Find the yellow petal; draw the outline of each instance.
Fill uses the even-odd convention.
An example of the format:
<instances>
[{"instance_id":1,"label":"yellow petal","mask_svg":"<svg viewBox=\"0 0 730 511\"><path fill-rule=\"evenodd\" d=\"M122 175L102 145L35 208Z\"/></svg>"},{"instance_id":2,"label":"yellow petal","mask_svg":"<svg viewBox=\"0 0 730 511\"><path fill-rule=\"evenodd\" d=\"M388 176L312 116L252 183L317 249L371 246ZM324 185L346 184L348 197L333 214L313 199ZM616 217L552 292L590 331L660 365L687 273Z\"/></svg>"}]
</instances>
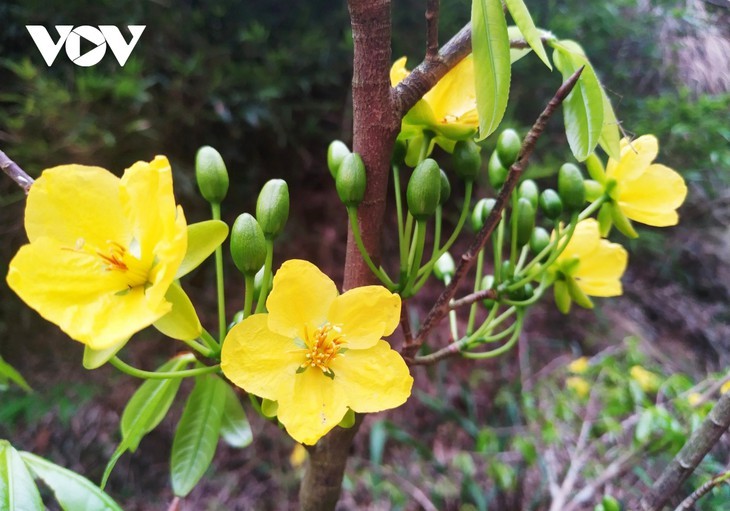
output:
<instances>
[{"instance_id":1,"label":"yellow petal","mask_svg":"<svg viewBox=\"0 0 730 511\"><path fill-rule=\"evenodd\" d=\"M341 421L347 411L346 398L343 388L337 381L338 377L336 373L334 380L325 376L318 368L310 368L302 373L297 374L291 379L290 392L279 398L278 419L285 427L290 436L299 442L310 445L314 444Z\"/></svg>"},{"instance_id":2,"label":"yellow petal","mask_svg":"<svg viewBox=\"0 0 730 511\"><path fill-rule=\"evenodd\" d=\"M473 55L469 54L453 68L424 96L424 100L430 105L439 123L447 124L451 123L467 125L473 127L478 126L478 117L476 113L476 99L474 73Z\"/></svg>"},{"instance_id":3,"label":"yellow petal","mask_svg":"<svg viewBox=\"0 0 730 511\"><path fill-rule=\"evenodd\" d=\"M598 222L594 219L591 218L580 221L577 225L573 234L564 251L557 257L557 262L569 261L575 258L581 258L587 254L593 252L598 245L600 238L600 232Z\"/></svg>"},{"instance_id":4,"label":"yellow petal","mask_svg":"<svg viewBox=\"0 0 730 511\"><path fill-rule=\"evenodd\" d=\"M40 178L35 181L28 195L25 216L25 225L28 237L31 242L40 237L51 237L73 247L81 240L97 247L104 247L108 240L126 242L130 235L127 221L124 217L119 197L120 180L104 168L79 165L64 165L45 170Z\"/></svg>"},{"instance_id":5,"label":"yellow petal","mask_svg":"<svg viewBox=\"0 0 730 511\"><path fill-rule=\"evenodd\" d=\"M583 292L591 296L608 297L623 294L620 279L626 269L628 258L627 252L621 245L601 240L597 249L581 258L579 265L573 276Z\"/></svg>"},{"instance_id":6,"label":"yellow petal","mask_svg":"<svg viewBox=\"0 0 730 511\"><path fill-rule=\"evenodd\" d=\"M347 398L347 405L356 412L363 413L376 412L397 407L405 403L411 392L413 380L403 359L398 353L391 349L388 343L381 340L374 347L364 350L349 350L332 362L331 367L335 374L334 383L342 389Z\"/></svg>"},{"instance_id":7,"label":"yellow petal","mask_svg":"<svg viewBox=\"0 0 730 511\"><path fill-rule=\"evenodd\" d=\"M401 303L399 295L390 292L382 286L366 286L353 289L335 298L327 315L329 322L340 327L344 336L348 349L364 349L372 347L384 336L390 335L399 324Z\"/></svg>"},{"instance_id":8,"label":"yellow petal","mask_svg":"<svg viewBox=\"0 0 730 511\"><path fill-rule=\"evenodd\" d=\"M633 180L643 173L646 168L651 164L658 154L658 140L652 135L644 135L633 141L629 142L624 139L621 145L621 160L617 163L610 159L607 168L607 177L616 179L620 183Z\"/></svg>"},{"instance_id":9,"label":"yellow petal","mask_svg":"<svg viewBox=\"0 0 730 511\"><path fill-rule=\"evenodd\" d=\"M677 224L678 216L675 210L684 202L687 194L687 188L684 180L677 172L670 168L659 164L654 164L649 166L643 174L637 178L624 184L621 189L618 201L619 206L626 216L639 222L654 226L662 227Z\"/></svg>"},{"instance_id":10,"label":"yellow petal","mask_svg":"<svg viewBox=\"0 0 730 511\"><path fill-rule=\"evenodd\" d=\"M221 354L221 370L235 384L246 391L266 399L277 401L281 398L280 392L288 394L297 369L304 359L303 351L294 344L293 339L279 335L269 330L267 314L255 314L245 319L231 329L224 341Z\"/></svg>"},{"instance_id":11,"label":"yellow petal","mask_svg":"<svg viewBox=\"0 0 730 511\"><path fill-rule=\"evenodd\" d=\"M405 68L407 57L402 57L396 61L395 61L391 68L390 73L391 86L395 87L399 83L406 77L411 73Z\"/></svg>"},{"instance_id":12,"label":"yellow petal","mask_svg":"<svg viewBox=\"0 0 730 511\"><path fill-rule=\"evenodd\" d=\"M305 339L304 328L312 332L327 320L327 313L338 293L334 282L310 262L302 260L287 260L276 273L273 280L273 289L265 303L269 312L268 321L269 328L274 332L292 339L296 337Z\"/></svg>"},{"instance_id":13,"label":"yellow petal","mask_svg":"<svg viewBox=\"0 0 730 511\"><path fill-rule=\"evenodd\" d=\"M151 324L170 310L170 304L163 301L157 302L148 301L141 286L130 290L123 273L114 271L106 271L100 258L83 251L71 250L48 238L38 238L31 244L22 247L11 262L7 279L9 286L31 307L39 312L43 317L56 324L71 337L97 350L109 348Z\"/></svg>"}]
</instances>

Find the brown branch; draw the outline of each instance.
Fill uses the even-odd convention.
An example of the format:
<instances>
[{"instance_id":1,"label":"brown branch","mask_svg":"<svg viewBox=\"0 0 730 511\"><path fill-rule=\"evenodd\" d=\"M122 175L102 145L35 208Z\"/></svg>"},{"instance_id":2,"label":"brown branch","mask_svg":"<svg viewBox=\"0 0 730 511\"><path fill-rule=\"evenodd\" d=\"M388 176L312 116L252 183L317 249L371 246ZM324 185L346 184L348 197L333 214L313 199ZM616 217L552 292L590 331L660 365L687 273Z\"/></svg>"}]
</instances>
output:
<instances>
[{"instance_id":1,"label":"brown branch","mask_svg":"<svg viewBox=\"0 0 730 511\"><path fill-rule=\"evenodd\" d=\"M697 501L717 486L723 483L728 483L728 479L730 478L730 472L726 472L714 477L699 487L680 504L674 511L688 511L693 508Z\"/></svg>"},{"instance_id":2,"label":"brown branch","mask_svg":"<svg viewBox=\"0 0 730 511\"><path fill-rule=\"evenodd\" d=\"M427 37L426 60L433 60L438 54L439 45L438 44L438 34L439 16L440 0L428 0L427 5L427 9L425 14L427 25Z\"/></svg>"},{"instance_id":3,"label":"brown branch","mask_svg":"<svg viewBox=\"0 0 730 511\"><path fill-rule=\"evenodd\" d=\"M730 426L730 392L722 395L700 426L692 435L656 481L647 495L641 499L640 505L629 506L629 509L641 509L645 511L659 511L663 509L669 500L679 489Z\"/></svg>"},{"instance_id":4,"label":"brown branch","mask_svg":"<svg viewBox=\"0 0 730 511\"><path fill-rule=\"evenodd\" d=\"M31 187L34 181L25 171L12 160L2 151L0 151L0 168L14 181L28 194Z\"/></svg>"},{"instance_id":5,"label":"brown branch","mask_svg":"<svg viewBox=\"0 0 730 511\"><path fill-rule=\"evenodd\" d=\"M461 257L452 280L439 297L425 319L421 328L413 342L404 347L403 354L405 358L413 358L431 331L446 315L450 309L449 303L454 296L460 282L467 274L474 262L476 255L484 246L499 222L509 199L535 147L537 141L544 131L548 121L576 84L583 70L581 66L566 82L562 84L534 124L523 141L517 160L510 168L507 178L499 193L494 206L485 222L483 227L476 236L468 250Z\"/></svg>"},{"instance_id":6,"label":"brown branch","mask_svg":"<svg viewBox=\"0 0 730 511\"><path fill-rule=\"evenodd\" d=\"M413 338L411 326L409 309L407 300L403 300L401 306L401 315L400 322L404 337L404 344L411 343Z\"/></svg>"},{"instance_id":7,"label":"brown branch","mask_svg":"<svg viewBox=\"0 0 730 511\"><path fill-rule=\"evenodd\" d=\"M489 299L496 300L498 296L496 290L492 289L488 289L475 292L465 296L462 298L457 300L451 301L449 305L450 309L456 309L466 305L470 305L480 300Z\"/></svg>"}]
</instances>

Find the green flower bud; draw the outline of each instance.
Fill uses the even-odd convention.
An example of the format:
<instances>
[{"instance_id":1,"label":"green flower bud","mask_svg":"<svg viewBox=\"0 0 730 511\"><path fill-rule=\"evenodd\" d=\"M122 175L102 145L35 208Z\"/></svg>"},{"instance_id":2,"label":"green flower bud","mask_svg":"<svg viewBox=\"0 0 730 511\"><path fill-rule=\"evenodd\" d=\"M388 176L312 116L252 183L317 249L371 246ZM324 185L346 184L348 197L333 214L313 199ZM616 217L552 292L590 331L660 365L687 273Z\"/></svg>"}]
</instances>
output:
<instances>
[{"instance_id":1,"label":"green flower bud","mask_svg":"<svg viewBox=\"0 0 730 511\"><path fill-rule=\"evenodd\" d=\"M482 229L483 225L496 203L496 200L492 198L482 198L476 203L471 216L471 226L474 231L477 232Z\"/></svg>"},{"instance_id":2,"label":"green flower bud","mask_svg":"<svg viewBox=\"0 0 730 511\"><path fill-rule=\"evenodd\" d=\"M480 290L485 290L483 291L489 290L494 288L495 279L493 275L485 275L481 281ZM490 309L495 305L495 300L490 299L486 299L481 302L486 308Z\"/></svg>"},{"instance_id":3,"label":"green flower bud","mask_svg":"<svg viewBox=\"0 0 730 511\"><path fill-rule=\"evenodd\" d=\"M553 220L559 218L563 210L563 205L559 195L552 189L546 189L541 194L539 198L539 206L548 219Z\"/></svg>"},{"instance_id":4,"label":"green flower bud","mask_svg":"<svg viewBox=\"0 0 730 511\"><path fill-rule=\"evenodd\" d=\"M509 259L503 261L501 268L501 277L502 281L506 281L512 278L514 274L514 267L511 263Z\"/></svg>"},{"instance_id":5,"label":"green flower bud","mask_svg":"<svg viewBox=\"0 0 730 511\"><path fill-rule=\"evenodd\" d=\"M532 284L528 283L523 286L510 292L509 294L509 298L514 301L521 301L528 300L534 296L534 289Z\"/></svg>"},{"instance_id":6,"label":"green flower bud","mask_svg":"<svg viewBox=\"0 0 730 511\"><path fill-rule=\"evenodd\" d=\"M566 163L560 167L558 174L558 192L564 207L567 211L572 212L580 210L585 202L585 190L582 173L576 165L570 163Z\"/></svg>"},{"instance_id":7,"label":"green flower bud","mask_svg":"<svg viewBox=\"0 0 730 511\"><path fill-rule=\"evenodd\" d=\"M594 180L602 184L604 183L606 178L605 171L603 164L595 153L591 153L585 161L585 163L589 176Z\"/></svg>"},{"instance_id":8,"label":"green flower bud","mask_svg":"<svg viewBox=\"0 0 730 511\"><path fill-rule=\"evenodd\" d=\"M520 248L525 245L530 241L535 225L535 211L530 200L521 197L518 202L515 214L516 214L517 230L517 243Z\"/></svg>"},{"instance_id":9,"label":"green flower bud","mask_svg":"<svg viewBox=\"0 0 730 511\"><path fill-rule=\"evenodd\" d=\"M366 172L364 164L359 154L352 153L345 156L340 165L336 178L336 190L341 201L348 207L356 207L361 203L365 195L366 183Z\"/></svg>"},{"instance_id":10,"label":"green flower bud","mask_svg":"<svg viewBox=\"0 0 730 511\"><path fill-rule=\"evenodd\" d=\"M288 218L289 210L289 195L287 183L283 180L279 179L271 179L262 188L257 201L256 210L256 218L264 234L267 239L272 239L276 237L280 234L284 227Z\"/></svg>"},{"instance_id":11,"label":"green flower bud","mask_svg":"<svg viewBox=\"0 0 730 511\"><path fill-rule=\"evenodd\" d=\"M604 188L602 184L594 180L585 180L584 183L586 198L587 202L592 202L596 200L602 196L604 192Z\"/></svg>"},{"instance_id":12,"label":"green flower bud","mask_svg":"<svg viewBox=\"0 0 730 511\"><path fill-rule=\"evenodd\" d=\"M231 321L228 326L228 331L229 331L235 326L243 320L244 311L242 310L238 310L234 315Z\"/></svg>"},{"instance_id":13,"label":"green flower bud","mask_svg":"<svg viewBox=\"0 0 730 511\"><path fill-rule=\"evenodd\" d=\"M440 192L439 205L443 205L449 198L451 194L451 186L446 173L440 168L440 180L441 178Z\"/></svg>"},{"instance_id":14,"label":"green flower bud","mask_svg":"<svg viewBox=\"0 0 730 511\"><path fill-rule=\"evenodd\" d=\"M251 215L247 213L242 213L234 222L231 232L230 250L235 266L245 275L251 275L256 273L264 265L266 256L266 242L264 234L256 219Z\"/></svg>"},{"instance_id":15,"label":"green flower bud","mask_svg":"<svg viewBox=\"0 0 730 511\"><path fill-rule=\"evenodd\" d=\"M454 166L457 176L466 181L474 181L476 178L481 167L481 157L480 153L481 149L473 140L464 140L456 142L452 155Z\"/></svg>"},{"instance_id":16,"label":"green flower bud","mask_svg":"<svg viewBox=\"0 0 730 511\"><path fill-rule=\"evenodd\" d=\"M602 498L601 504L605 511L621 511L621 504L613 496L607 495Z\"/></svg>"},{"instance_id":17,"label":"green flower bud","mask_svg":"<svg viewBox=\"0 0 730 511\"><path fill-rule=\"evenodd\" d=\"M507 167L511 166L516 161L520 151L522 143L520 138L516 131L512 129L506 129L501 132L497 140L497 145L496 150L502 163Z\"/></svg>"},{"instance_id":18,"label":"green flower bud","mask_svg":"<svg viewBox=\"0 0 730 511\"><path fill-rule=\"evenodd\" d=\"M532 233L529 244L530 248L534 254L539 254L547 247L550 242L550 236L544 228L540 227L536 227Z\"/></svg>"},{"instance_id":19,"label":"green flower bud","mask_svg":"<svg viewBox=\"0 0 730 511\"><path fill-rule=\"evenodd\" d=\"M537 185L534 180L529 179L525 179L520 185L518 189L518 197L524 198L528 199L531 203L535 211L537 210L538 204L539 189Z\"/></svg>"},{"instance_id":20,"label":"green flower bud","mask_svg":"<svg viewBox=\"0 0 730 511\"><path fill-rule=\"evenodd\" d=\"M445 252L445 253L441 255L434 265L434 274L439 280L444 281L448 278L449 279L454 275L455 271L455 263L452 257L449 252Z\"/></svg>"},{"instance_id":21,"label":"green flower bud","mask_svg":"<svg viewBox=\"0 0 730 511\"><path fill-rule=\"evenodd\" d=\"M330 143L327 152L327 164L330 172L334 179L337 177L338 170L345 157L351 153L351 152L344 142L339 140L335 140Z\"/></svg>"},{"instance_id":22,"label":"green flower bud","mask_svg":"<svg viewBox=\"0 0 730 511\"><path fill-rule=\"evenodd\" d=\"M415 168L411 176L407 186L406 195L409 212L418 220L423 220L433 215L439 203L440 196L441 180L440 169L437 163L432 159L426 159Z\"/></svg>"},{"instance_id":23,"label":"green flower bud","mask_svg":"<svg viewBox=\"0 0 730 511\"><path fill-rule=\"evenodd\" d=\"M505 168L500 159L497 151L494 151L491 156L488 163L488 176L491 186L497 191L501 188L506 180L508 173L508 169Z\"/></svg>"},{"instance_id":24,"label":"green flower bud","mask_svg":"<svg viewBox=\"0 0 730 511\"><path fill-rule=\"evenodd\" d=\"M556 305L559 311L564 314L568 314L571 308L572 301L569 294L567 285L564 280L557 280L554 284L554 297Z\"/></svg>"},{"instance_id":25,"label":"green flower bud","mask_svg":"<svg viewBox=\"0 0 730 511\"><path fill-rule=\"evenodd\" d=\"M197 151L195 167L196 180L202 196L209 202L213 204L220 204L226 196L229 185L229 178L225 164L219 152L210 146L203 146Z\"/></svg>"}]
</instances>

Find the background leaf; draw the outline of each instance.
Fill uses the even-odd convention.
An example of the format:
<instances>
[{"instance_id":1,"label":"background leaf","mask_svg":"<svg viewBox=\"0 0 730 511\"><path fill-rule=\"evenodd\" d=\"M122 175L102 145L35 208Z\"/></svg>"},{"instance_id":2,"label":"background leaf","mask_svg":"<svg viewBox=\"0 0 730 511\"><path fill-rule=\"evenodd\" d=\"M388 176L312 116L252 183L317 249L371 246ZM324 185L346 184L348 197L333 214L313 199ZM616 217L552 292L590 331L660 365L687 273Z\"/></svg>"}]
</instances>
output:
<instances>
[{"instance_id":1,"label":"background leaf","mask_svg":"<svg viewBox=\"0 0 730 511\"><path fill-rule=\"evenodd\" d=\"M497 129L504 115L509 95L511 71L509 41L506 21L502 8L500 0L473 0L471 17L472 21L472 48L474 56L476 96L480 125L479 140L486 138Z\"/></svg>"},{"instance_id":2,"label":"background leaf","mask_svg":"<svg viewBox=\"0 0 730 511\"><path fill-rule=\"evenodd\" d=\"M219 437L225 402L226 383L217 376L207 375L196 378L196 384L187 401L173 440L171 460L171 478L173 490L176 496L184 497L192 490L208 468L213 458Z\"/></svg>"},{"instance_id":3,"label":"background leaf","mask_svg":"<svg viewBox=\"0 0 730 511\"><path fill-rule=\"evenodd\" d=\"M599 144L610 157L617 161L620 159L620 134L619 125L611 103L605 90L601 87L603 102L603 126L599 140Z\"/></svg>"},{"instance_id":4,"label":"background leaf","mask_svg":"<svg viewBox=\"0 0 730 511\"><path fill-rule=\"evenodd\" d=\"M31 388L26 381L18 371L14 369L11 365L4 361L0 355L0 383L4 380L9 380L13 382L19 386L27 392L32 392Z\"/></svg>"},{"instance_id":5,"label":"background leaf","mask_svg":"<svg viewBox=\"0 0 730 511\"><path fill-rule=\"evenodd\" d=\"M31 475L19 454L6 440L0 440L0 510L17 511L43 511L44 507L40 495Z\"/></svg>"},{"instance_id":6,"label":"background leaf","mask_svg":"<svg viewBox=\"0 0 730 511\"><path fill-rule=\"evenodd\" d=\"M541 32L537 29L527 8L523 0L505 0L509 12L526 41L546 66L552 71L552 67L541 39Z\"/></svg>"},{"instance_id":7,"label":"background leaf","mask_svg":"<svg viewBox=\"0 0 730 511\"><path fill-rule=\"evenodd\" d=\"M221 436L226 443L233 447L240 448L244 448L251 444L253 437L251 428L237 394L229 385L226 385L224 409L221 426Z\"/></svg>"},{"instance_id":8,"label":"background leaf","mask_svg":"<svg viewBox=\"0 0 730 511\"><path fill-rule=\"evenodd\" d=\"M29 452L23 452L19 454L25 463L33 472L39 478L52 490L63 511L122 511L115 501L92 482L78 474L48 461Z\"/></svg>"}]
</instances>

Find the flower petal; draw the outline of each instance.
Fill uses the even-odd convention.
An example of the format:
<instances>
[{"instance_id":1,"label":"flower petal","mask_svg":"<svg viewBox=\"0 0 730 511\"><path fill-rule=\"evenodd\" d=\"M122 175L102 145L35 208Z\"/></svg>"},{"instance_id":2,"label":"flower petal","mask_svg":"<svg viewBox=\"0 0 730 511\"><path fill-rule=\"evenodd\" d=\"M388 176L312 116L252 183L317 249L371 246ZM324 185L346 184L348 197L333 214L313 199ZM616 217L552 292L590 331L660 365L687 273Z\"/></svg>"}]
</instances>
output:
<instances>
[{"instance_id":1,"label":"flower petal","mask_svg":"<svg viewBox=\"0 0 730 511\"><path fill-rule=\"evenodd\" d=\"M97 350L109 348L151 324L170 310L170 304L164 301L150 302L145 295L142 286L129 289L124 273L106 270L100 258L87 252L70 249L49 238L38 238L32 244L23 246L11 262L7 279L9 286L30 306L39 312L43 317L56 324L71 337Z\"/></svg>"},{"instance_id":2,"label":"flower petal","mask_svg":"<svg viewBox=\"0 0 730 511\"><path fill-rule=\"evenodd\" d=\"M362 350L372 347L384 336L390 335L399 324L401 303L399 295L392 293L382 286L365 286L350 290L334 299L327 315L328 322L341 327L348 349Z\"/></svg>"},{"instance_id":3,"label":"flower petal","mask_svg":"<svg viewBox=\"0 0 730 511\"><path fill-rule=\"evenodd\" d=\"M472 127L478 126L478 117L476 113L476 99L473 54L469 54L445 75L436 84L423 98L431 107L438 122L446 124L453 123L467 124Z\"/></svg>"},{"instance_id":4,"label":"flower petal","mask_svg":"<svg viewBox=\"0 0 730 511\"><path fill-rule=\"evenodd\" d=\"M402 57L395 61L392 66L390 72L390 76L391 86L394 87L410 74L410 73L406 68L407 57Z\"/></svg>"},{"instance_id":5,"label":"flower petal","mask_svg":"<svg viewBox=\"0 0 730 511\"><path fill-rule=\"evenodd\" d=\"M338 293L334 282L310 262L302 260L287 260L275 274L273 282L273 288L265 304L269 312L268 319L268 326L274 332L292 339L296 337L305 339L305 326L310 333L327 321L327 314L332 303Z\"/></svg>"},{"instance_id":6,"label":"flower petal","mask_svg":"<svg viewBox=\"0 0 730 511\"><path fill-rule=\"evenodd\" d=\"M295 377L297 369L304 359L303 351L296 346L292 338L282 336L268 329L268 314L255 314L245 319L231 329L224 341L221 354L221 370L235 384L246 391L266 399L277 401L291 392L291 381Z\"/></svg>"},{"instance_id":7,"label":"flower petal","mask_svg":"<svg viewBox=\"0 0 730 511\"><path fill-rule=\"evenodd\" d=\"M335 374L334 383L342 389L347 398L347 405L356 412L363 413L376 412L397 407L403 404L410 396L413 380L403 359L398 353L391 349L388 343L381 340L371 348L363 350L349 350L334 360L330 366Z\"/></svg>"},{"instance_id":8,"label":"flower petal","mask_svg":"<svg viewBox=\"0 0 730 511\"><path fill-rule=\"evenodd\" d=\"M661 164L654 164L649 166L643 174L635 180L625 183L622 187L618 202L620 208L627 217L645 224L660 227L674 225L678 222L678 216L675 210L684 202L687 194L687 187L682 176L672 169Z\"/></svg>"},{"instance_id":9,"label":"flower petal","mask_svg":"<svg viewBox=\"0 0 730 511\"><path fill-rule=\"evenodd\" d=\"M616 179L620 184L638 178L658 155L658 142L655 136L651 135L644 135L631 142L624 139L621 144L621 159L617 163L610 159L606 169L608 177Z\"/></svg>"},{"instance_id":10,"label":"flower petal","mask_svg":"<svg viewBox=\"0 0 730 511\"><path fill-rule=\"evenodd\" d=\"M621 245L601 239L597 249L581 258L579 266L573 275L582 291L588 295L602 297L617 296L623 294L620 279L626 269L628 258L627 252Z\"/></svg>"},{"instance_id":11,"label":"flower petal","mask_svg":"<svg viewBox=\"0 0 730 511\"><path fill-rule=\"evenodd\" d=\"M299 442L310 445L314 444L341 421L347 411L346 396L345 391L340 384L336 374L334 380L326 376L318 368L310 368L291 379L291 391L279 399L278 418L292 438Z\"/></svg>"},{"instance_id":12,"label":"flower petal","mask_svg":"<svg viewBox=\"0 0 730 511\"><path fill-rule=\"evenodd\" d=\"M569 261L575 258L580 258L594 251L598 245L600 238L600 234L598 222L594 219L590 218L580 221L577 225L573 234L564 251L557 258L557 262Z\"/></svg>"},{"instance_id":13,"label":"flower petal","mask_svg":"<svg viewBox=\"0 0 730 511\"><path fill-rule=\"evenodd\" d=\"M25 214L25 226L30 242L45 236L61 241L72 248L81 240L96 247L104 247L109 239L119 242L125 241L129 236L129 226L123 214L119 197L120 180L104 168L78 165L64 165L45 170L32 186L28 196Z\"/></svg>"}]
</instances>

